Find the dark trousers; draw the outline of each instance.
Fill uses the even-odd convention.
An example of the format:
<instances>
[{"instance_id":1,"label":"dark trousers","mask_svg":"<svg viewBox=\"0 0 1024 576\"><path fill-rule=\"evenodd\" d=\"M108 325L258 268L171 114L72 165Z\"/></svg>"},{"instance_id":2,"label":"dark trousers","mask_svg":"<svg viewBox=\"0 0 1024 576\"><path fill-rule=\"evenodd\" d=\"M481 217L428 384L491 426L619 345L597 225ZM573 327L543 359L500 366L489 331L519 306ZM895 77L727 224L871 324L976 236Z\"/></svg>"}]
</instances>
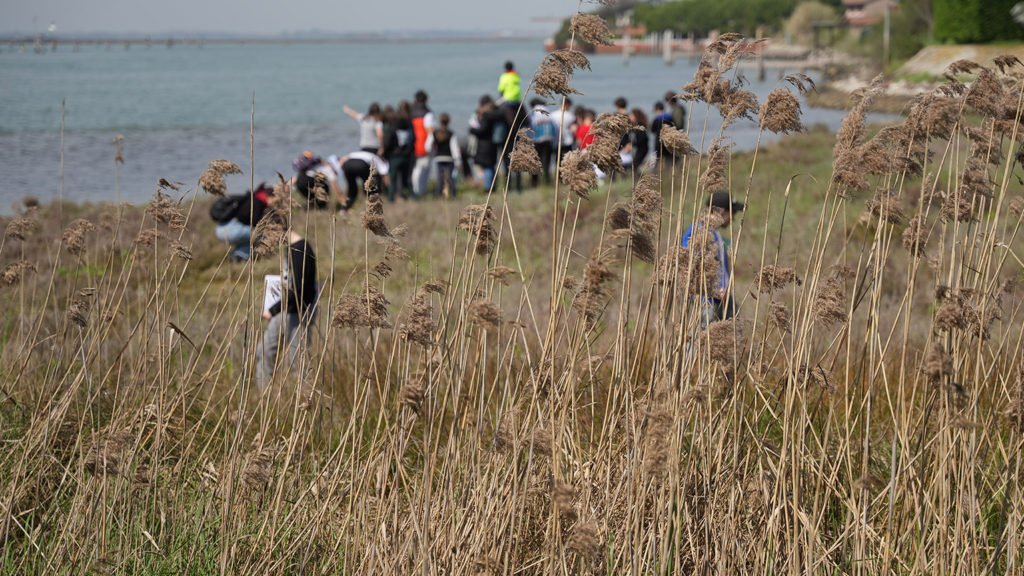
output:
<instances>
[{"instance_id":1,"label":"dark trousers","mask_svg":"<svg viewBox=\"0 0 1024 576\"><path fill-rule=\"evenodd\" d=\"M534 145L542 167L542 173L546 186L551 183L550 169L553 152L553 143L549 141L543 142L535 142ZM540 175L531 175L531 187L537 187L540 180Z\"/></svg>"},{"instance_id":2,"label":"dark trousers","mask_svg":"<svg viewBox=\"0 0 1024 576\"><path fill-rule=\"evenodd\" d=\"M370 177L370 166L367 162L357 159L349 159L341 166L347 183L347 198L345 204L342 208L348 210L354 203L359 191L360 180L364 183Z\"/></svg>"},{"instance_id":3,"label":"dark trousers","mask_svg":"<svg viewBox=\"0 0 1024 576\"><path fill-rule=\"evenodd\" d=\"M454 161L442 161L436 163L438 174L438 188L437 193L443 196L446 190L449 196L455 198L456 192L453 175L455 167Z\"/></svg>"},{"instance_id":4,"label":"dark trousers","mask_svg":"<svg viewBox=\"0 0 1024 576\"><path fill-rule=\"evenodd\" d=\"M557 150L558 160L559 161L569 152L573 150L575 146L571 144L567 145L563 143L559 148L557 144L554 145L556 150Z\"/></svg>"},{"instance_id":5,"label":"dark trousers","mask_svg":"<svg viewBox=\"0 0 1024 576\"><path fill-rule=\"evenodd\" d=\"M408 198L408 191L411 190L411 175L413 158L405 156L393 156L390 160L389 173L391 177L391 184L388 191L388 201L394 201L396 193L400 194L404 198Z\"/></svg>"},{"instance_id":6,"label":"dark trousers","mask_svg":"<svg viewBox=\"0 0 1024 576\"><path fill-rule=\"evenodd\" d=\"M522 184L522 173L516 172L515 173L511 172L510 161L510 151L502 159L501 166L505 173L509 186L509 188L521 193L523 191ZM514 187L512 185L513 179L514 177Z\"/></svg>"},{"instance_id":7,"label":"dark trousers","mask_svg":"<svg viewBox=\"0 0 1024 576\"><path fill-rule=\"evenodd\" d=\"M329 199L330 195L328 182L322 177L311 177L305 173L299 173L296 178L295 182L295 186L299 193L307 199L307 208L325 209L328 205L328 201L322 198L318 198L313 188L321 188L324 194L323 198Z\"/></svg>"}]
</instances>

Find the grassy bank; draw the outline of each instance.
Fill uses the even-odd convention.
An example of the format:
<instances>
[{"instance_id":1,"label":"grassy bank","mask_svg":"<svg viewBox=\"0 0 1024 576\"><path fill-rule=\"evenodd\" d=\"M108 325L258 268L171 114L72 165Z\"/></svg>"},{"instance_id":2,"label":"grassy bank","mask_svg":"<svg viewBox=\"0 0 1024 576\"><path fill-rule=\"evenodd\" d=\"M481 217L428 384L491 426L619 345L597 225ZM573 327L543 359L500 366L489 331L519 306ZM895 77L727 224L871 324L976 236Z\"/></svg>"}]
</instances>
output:
<instances>
[{"instance_id":1,"label":"grassy bank","mask_svg":"<svg viewBox=\"0 0 1024 576\"><path fill-rule=\"evenodd\" d=\"M636 573L852 574L1019 573L1024 496L1019 486L1024 410L1020 283L1023 278L1018 145L1018 80L993 75L983 94L962 88L921 103L897 129L862 126L873 92L858 101L838 136L813 129L752 153L697 155L681 132L666 137L679 163L638 183L592 183L590 161L606 163L628 123L603 117L592 152L566 159L559 187L387 205L381 215L338 217L279 206L319 255L320 311L308 352L264 391L253 388L253 359L261 331L262 276L281 271L282 246L269 242L251 264L230 264L205 212L212 199L198 188L167 189L146 207L45 206L4 222L0 425L7 448L0 457L2 572L71 574ZM748 205L728 230L738 318L703 326L696 301L713 294L719 252L700 238L680 251L682 231L706 215L704 197L722 189ZM728 37L690 87L698 106L717 106L727 119L756 114L766 131L796 129L791 100L776 92L762 108L731 80ZM555 75L541 73L532 89L566 91ZM544 64L561 68L581 57L562 53Z\"/></svg>"}]
</instances>

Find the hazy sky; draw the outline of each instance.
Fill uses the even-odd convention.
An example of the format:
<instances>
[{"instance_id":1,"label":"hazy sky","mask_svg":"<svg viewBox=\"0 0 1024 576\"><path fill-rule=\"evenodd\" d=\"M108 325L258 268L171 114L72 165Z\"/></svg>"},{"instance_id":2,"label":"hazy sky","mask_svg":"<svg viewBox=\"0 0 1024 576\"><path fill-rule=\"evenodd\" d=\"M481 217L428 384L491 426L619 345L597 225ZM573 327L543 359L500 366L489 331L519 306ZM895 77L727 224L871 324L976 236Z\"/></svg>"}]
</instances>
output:
<instances>
[{"instance_id":1,"label":"hazy sky","mask_svg":"<svg viewBox=\"0 0 1024 576\"><path fill-rule=\"evenodd\" d=\"M559 19L571 13L576 7L575 0L441 0L434 2L423 0L368 0L361 2L350 0L299 0L294 2L272 0L0 0L0 32L39 33L54 24L58 33L107 32L132 32L155 33L170 31L220 32L274 34L284 31L316 29L335 32L362 32L408 30L438 30L524 31L553 34L559 24L555 21L536 21L536 19Z\"/></svg>"}]
</instances>

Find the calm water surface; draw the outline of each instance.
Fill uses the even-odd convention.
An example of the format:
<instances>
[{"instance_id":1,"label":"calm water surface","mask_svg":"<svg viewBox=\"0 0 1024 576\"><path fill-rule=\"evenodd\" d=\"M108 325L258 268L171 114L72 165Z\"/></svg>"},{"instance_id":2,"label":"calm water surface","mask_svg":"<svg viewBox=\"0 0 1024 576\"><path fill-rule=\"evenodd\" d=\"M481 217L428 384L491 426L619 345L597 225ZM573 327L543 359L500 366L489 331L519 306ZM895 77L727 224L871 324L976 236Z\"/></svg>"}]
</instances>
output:
<instances>
[{"instance_id":1,"label":"calm water surface","mask_svg":"<svg viewBox=\"0 0 1024 576\"><path fill-rule=\"evenodd\" d=\"M434 113L449 112L458 135L464 135L466 122L482 93L494 94L504 61L513 60L522 74L524 87L544 56L540 41L475 41L301 45L197 45L70 48L66 46L40 54L2 47L0 66L0 212L9 213L12 205L28 194L47 201L62 193L66 199L96 201L143 201L151 196L160 177L193 185L208 161L218 158L233 160L247 172L227 181L233 192L248 188L251 172L257 181L275 179L277 170L288 176L291 159L306 148L323 155L350 153L358 143L357 123L342 113L342 103L364 111L371 101L394 104L421 89L427 90ZM572 84L584 94L574 100L600 112L611 110L614 98L623 96L646 111L668 90L677 90L692 79L696 63L683 57L668 67L660 58L638 57L625 64L620 56L592 56L592 72L578 72ZM753 148L757 135L756 125L749 121L733 127L730 136L737 148ZM838 127L843 112L805 108L804 123ZM778 73L769 69L767 81L759 84L748 71L749 86L762 100L778 83ZM123 134L123 159L116 188L113 138ZM703 105L696 105L689 116L694 130L705 124ZM708 134L716 133L722 122L716 110L707 117ZM62 146L62 101L64 126Z\"/></svg>"}]
</instances>

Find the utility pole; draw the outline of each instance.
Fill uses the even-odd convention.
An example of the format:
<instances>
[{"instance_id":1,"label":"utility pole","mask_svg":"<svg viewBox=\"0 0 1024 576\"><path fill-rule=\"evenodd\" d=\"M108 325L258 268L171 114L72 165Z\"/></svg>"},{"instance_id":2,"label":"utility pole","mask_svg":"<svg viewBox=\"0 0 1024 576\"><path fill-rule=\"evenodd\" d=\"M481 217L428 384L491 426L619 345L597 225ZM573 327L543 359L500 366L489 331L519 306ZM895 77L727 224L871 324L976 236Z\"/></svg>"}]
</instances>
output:
<instances>
[{"instance_id":1,"label":"utility pole","mask_svg":"<svg viewBox=\"0 0 1024 576\"><path fill-rule=\"evenodd\" d=\"M883 51L882 62L883 70L889 63L890 41L890 0L884 0L884 14L883 37Z\"/></svg>"},{"instance_id":2,"label":"utility pole","mask_svg":"<svg viewBox=\"0 0 1024 576\"><path fill-rule=\"evenodd\" d=\"M671 66L673 61L672 48L673 34L672 30L665 30L663 33L663 46L662 44L663 59L666 66Z\"/></svg>"}]
</instances>

